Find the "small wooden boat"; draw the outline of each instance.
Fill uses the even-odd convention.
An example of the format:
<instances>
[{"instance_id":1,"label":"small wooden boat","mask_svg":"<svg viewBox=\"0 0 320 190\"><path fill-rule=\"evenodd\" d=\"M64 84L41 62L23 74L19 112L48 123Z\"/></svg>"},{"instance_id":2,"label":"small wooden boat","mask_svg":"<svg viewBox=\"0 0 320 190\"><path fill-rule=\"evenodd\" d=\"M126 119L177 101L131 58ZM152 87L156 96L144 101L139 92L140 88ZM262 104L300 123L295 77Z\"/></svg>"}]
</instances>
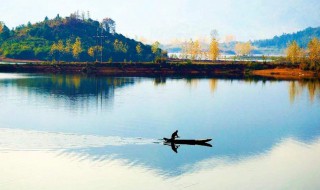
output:
<instances>
[{"instance_id":1,"label":"small wooden boat","mask_svg":"<svg viewBox=\"0 0 320 190\"><path fill-rule=\"evenodd\" d=\"M172 140L174 139L163 138L166 144L167 143L182 144L196 145L200 144L199 145L205 144L213 139L176 139Z\"/></svg>"}]
</instances>

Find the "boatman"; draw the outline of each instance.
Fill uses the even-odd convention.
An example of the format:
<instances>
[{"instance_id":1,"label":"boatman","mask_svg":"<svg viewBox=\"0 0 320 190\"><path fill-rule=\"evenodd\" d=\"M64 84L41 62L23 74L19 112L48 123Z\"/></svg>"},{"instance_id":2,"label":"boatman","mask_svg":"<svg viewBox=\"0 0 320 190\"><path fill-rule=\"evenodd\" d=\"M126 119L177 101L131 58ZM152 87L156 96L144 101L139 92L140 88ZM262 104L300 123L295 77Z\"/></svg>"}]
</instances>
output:
<instances>
[{"instance_id":1,"label":"boatman","mask_svg":"<svg viewBox=\"0 0 320 190\"><path fill-rule=\"evenodd\" d=\"M171 139L171 140L175 140L175 138L179 138L178 134L178 130L177 130L172 134Z\"/></svg>"}]
</instances>

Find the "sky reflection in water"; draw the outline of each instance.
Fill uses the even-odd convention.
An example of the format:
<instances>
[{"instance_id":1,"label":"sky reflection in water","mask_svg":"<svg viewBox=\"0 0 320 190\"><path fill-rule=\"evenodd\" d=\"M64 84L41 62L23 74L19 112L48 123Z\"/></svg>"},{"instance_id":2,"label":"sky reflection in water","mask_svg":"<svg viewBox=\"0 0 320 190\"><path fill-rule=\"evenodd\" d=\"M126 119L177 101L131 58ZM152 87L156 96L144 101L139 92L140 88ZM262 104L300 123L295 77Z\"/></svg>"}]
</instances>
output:
<instances>
[{"instance_id":1,"label":"sky reflection in water","mask_svg":"<svg viewBox=\"0 0 320 190\"><path fill-rule=\"evenodd\" d=\"M89 77L77 75L40 75L0 74L0 168L4 170L0 183L7 189L65 189L185 189L319 189L320 166L318 162L320 155L320 122L319 117L320 109L320 83L316 81L263 81L241 80L195 79L135 78ZM174 153L169 146L163 146L158 139L169 135L178 128L182 138L213 138L213 147L180 146L178 155Z\"/></svg>"}]
</instances>

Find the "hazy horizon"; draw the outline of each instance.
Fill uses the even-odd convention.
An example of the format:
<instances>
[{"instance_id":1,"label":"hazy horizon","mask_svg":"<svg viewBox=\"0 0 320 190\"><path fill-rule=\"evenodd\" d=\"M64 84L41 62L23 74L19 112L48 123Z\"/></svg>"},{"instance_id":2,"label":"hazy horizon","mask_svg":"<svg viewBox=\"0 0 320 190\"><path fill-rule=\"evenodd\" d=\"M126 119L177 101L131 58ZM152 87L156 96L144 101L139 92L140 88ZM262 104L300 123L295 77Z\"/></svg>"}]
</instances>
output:
<instances>
[{"instance_id":1,"label":"hazy horizon","mask_svg":"<svg viewBox=\"0 0 320 190\"><path fill-rule=\"evenodd\" d=\"M76 11L89 11L92 19L101 21L104 17L109 17L115 20L117 32L132 38L143 38L149 41L153 41L157 40L163 43L167 43L175 39L204 38L209 37L211 29L217 29L222 43L227 35L235 36L235 40L242 41L271 38L276 35L280 35L284 33L290 33L310 27L315 27L320 26L320 3L315 0L304 1L302 0L292 0L284 1L268 0L270 1L259 0L252 2L248 0L229 0L223 1L213 0L201 0L197 1L187 0L183 1L175 0L150 1L146 0L137 0L133 1L127 0L119 1L108 0L101 2L94 0L89 2L72 0L65 2L61 0L49 1L30 0L26 2L21 0L14 0L4 3L0 8L1 16L0 21L2 21L10 28L29 22L33 23L41 21L47 16L52 19L58 14L63 17L67 16ZM20 14L23 12L28 12L25 14Z\"/></svg>"}]
</instances>

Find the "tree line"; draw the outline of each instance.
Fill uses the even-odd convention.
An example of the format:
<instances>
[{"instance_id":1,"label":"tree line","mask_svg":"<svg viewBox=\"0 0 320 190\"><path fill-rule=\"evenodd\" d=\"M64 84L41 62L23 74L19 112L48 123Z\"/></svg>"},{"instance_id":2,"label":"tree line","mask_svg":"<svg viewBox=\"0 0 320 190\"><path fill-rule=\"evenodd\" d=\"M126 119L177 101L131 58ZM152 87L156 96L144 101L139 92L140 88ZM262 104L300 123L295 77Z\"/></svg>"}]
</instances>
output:
<instances>
[{"instance_id":1,"label":"tree line","mask_svg":"<svg viewBox=\"0 0 320 190\"><path fill-rule=\"evenodd\" d=\"M211 36L209 44L209 47L207 48L202 47L202 46L199 40L195 40L191 39L189 41L185 41L182 45L180 57L179 56L180 59L199 60L210 60L214 61L218 59L220 55L221 51L221 50L219 46L219 41L216 36ZM250 54L253 49L253 45L249 42L237 42L235 46L234 50L237 56L246 56L250 55ZM177 56L173 56L172 58L178 58Z\"/></svg>"},{"instance_id":2,"label":"tree line","mask_svg":"<svg viewBox=\"0 0 320 190\"><path fill-rule=\"evenodd\" d=\"M292 42L288 44L288 46L286 50L286 60L292 64L299 64L300 68L305 70L309 70L320 71L320 40L315 37L309 41L306 48L304 48L300 47L296 41L292 41Z\"/></svg>"},{"instance_id":3,"label":"tree line","mask_svg":"<svg viewBox=\"0 0 320 190\"><path fill-rule=\"evenodd\" d=\"M273 37L272 39L260 40L254 41L253 44L258 47L271 47L279 49L285 49L287 46L288 42L292 42L294 40L302 47L306 49L311 38L315 37L319 38L320 36L320 27L313 28L309 27L304 30L296 32L296 33L289 34L285 34L278 36Z\"/></svg>"}]
</instances>

